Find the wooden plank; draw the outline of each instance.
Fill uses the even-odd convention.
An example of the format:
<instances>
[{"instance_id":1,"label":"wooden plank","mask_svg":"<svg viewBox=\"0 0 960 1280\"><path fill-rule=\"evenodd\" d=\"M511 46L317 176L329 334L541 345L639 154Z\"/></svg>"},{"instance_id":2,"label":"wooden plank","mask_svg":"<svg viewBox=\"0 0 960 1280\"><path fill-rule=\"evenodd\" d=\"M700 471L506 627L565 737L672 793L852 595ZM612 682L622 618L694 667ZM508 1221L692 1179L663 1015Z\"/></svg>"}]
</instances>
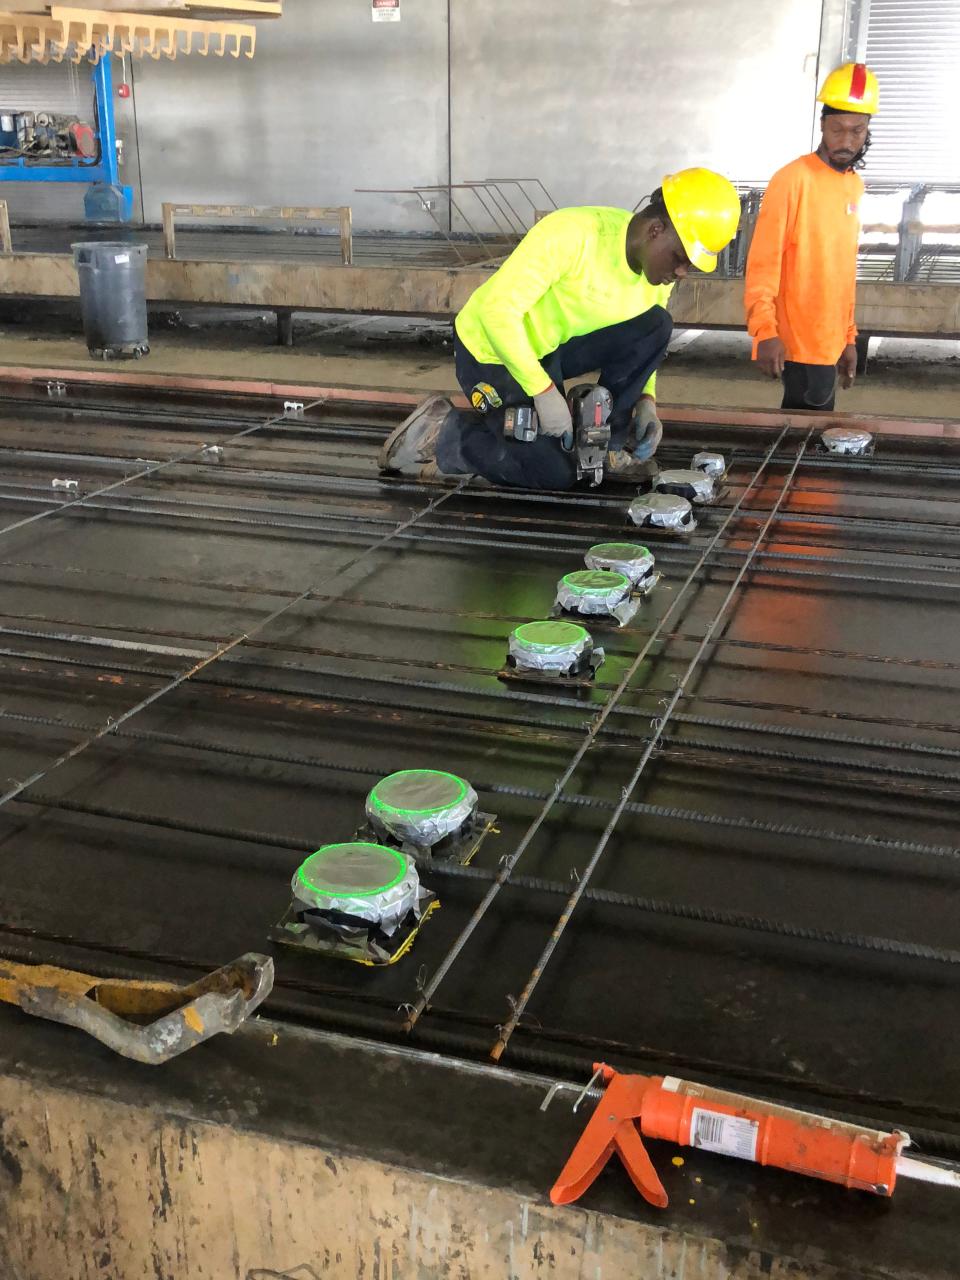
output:
<instances>
[{"instance_id":1,"label":"wooden plank","mask_svg":"<svg viewBox=\"0 0 960 1280\"><path fill-rule=\"evenodd\" d=\"M213 0L99 0L97 7L101 12L105 11L117 14L127 14L165 16L176 12L185 13L189 11L196 16L211 19L252 16L259 17L282 17L282 0L233 0L229 3L218 4ZM30 0L24 0L16 5L16 12L23 15L49 14L53 4ZM62 0L62 7L83 10L89 6L74 0Z\"/></svg>"}]
</instances>

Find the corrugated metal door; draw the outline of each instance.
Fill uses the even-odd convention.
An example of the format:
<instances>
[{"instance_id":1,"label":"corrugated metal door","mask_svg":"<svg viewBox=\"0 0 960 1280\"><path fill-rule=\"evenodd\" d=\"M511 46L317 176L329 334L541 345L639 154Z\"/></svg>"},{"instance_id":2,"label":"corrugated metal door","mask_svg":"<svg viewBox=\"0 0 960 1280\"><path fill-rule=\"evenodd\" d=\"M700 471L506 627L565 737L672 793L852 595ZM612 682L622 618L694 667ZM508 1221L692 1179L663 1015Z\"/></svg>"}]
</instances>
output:
<instances>
[{"instance_id":1,"label":"corrugated metal door","mask_svg":"<svg viewBox=\"0 0 960 1280\"><path fill-rule=\"evenodd\" d=\"M3 67L0 82L0 110L48 111L75 115L93 124L94 98L90 67L85 63L78 66L71 62L43 65L14 63ZM38 183L2 183L0 187L0 198L7 200L13 221L40 219L76 220L82 218L84 186Z\"/></svg>"},{"instance_id":2,"label":"corrugated metal door","mask_svg":"<svg viewBox=\"0 0 960 1280\"><path fill-rule=\"evenodd\" d=\"M873 142L864 176L869 180L888 179L960 184L960 0L870 0L865 59L880 81L881 109L873 129Z\"/></svg>"}]
</instances>

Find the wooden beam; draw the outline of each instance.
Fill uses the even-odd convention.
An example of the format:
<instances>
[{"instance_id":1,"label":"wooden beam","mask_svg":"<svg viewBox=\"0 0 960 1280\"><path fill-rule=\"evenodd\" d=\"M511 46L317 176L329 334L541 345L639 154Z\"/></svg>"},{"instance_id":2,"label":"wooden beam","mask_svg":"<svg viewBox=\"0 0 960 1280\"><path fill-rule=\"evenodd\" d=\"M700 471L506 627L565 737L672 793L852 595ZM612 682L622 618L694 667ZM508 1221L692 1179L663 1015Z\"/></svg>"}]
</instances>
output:
<instances>
[{"instance_id":1,"label":"wooden beam","mask_svg":"<svg viewBox=\"0 0 960 1280\"><path fill-rule=\"evenodd\" d=\"M245 261L167 260L152 258L147 263L148 301L215 306L249 306L265 310L332 311L354 314L413 315L452 319L478 285L489 278L489 271L473 268L341 265L306 261L271 261L259 258ZM862 331L878 335L960 338L960 287L954 285L859 282L857 316ZM670 310L678 327L743 329L742 279L682 281L675 291ZM66 255L16 254L0 258L0 296L66 298L78 296L78 285L72 258Z\"/></svg>"}]
</instances>

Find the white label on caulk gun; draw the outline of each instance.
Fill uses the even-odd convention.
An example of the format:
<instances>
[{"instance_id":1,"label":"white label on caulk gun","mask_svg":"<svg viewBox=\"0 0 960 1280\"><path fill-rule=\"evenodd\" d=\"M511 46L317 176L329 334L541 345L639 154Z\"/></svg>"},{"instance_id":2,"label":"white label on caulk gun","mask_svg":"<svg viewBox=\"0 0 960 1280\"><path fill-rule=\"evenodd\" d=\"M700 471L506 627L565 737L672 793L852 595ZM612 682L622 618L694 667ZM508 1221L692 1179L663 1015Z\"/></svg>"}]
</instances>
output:
<instances>
[{"instance_id":1,"label":"white label on caulk gun","mask_svg":"<svg viewBox=\"0 0 960 1280\"><path fill-rule=\"evenodd\" d=\"M707 1110L700 1108L694 1108L691 1115L690 1146L755 1162L758 1137L759 1123L750 1119Z\"/></svg>"}]
</instances>

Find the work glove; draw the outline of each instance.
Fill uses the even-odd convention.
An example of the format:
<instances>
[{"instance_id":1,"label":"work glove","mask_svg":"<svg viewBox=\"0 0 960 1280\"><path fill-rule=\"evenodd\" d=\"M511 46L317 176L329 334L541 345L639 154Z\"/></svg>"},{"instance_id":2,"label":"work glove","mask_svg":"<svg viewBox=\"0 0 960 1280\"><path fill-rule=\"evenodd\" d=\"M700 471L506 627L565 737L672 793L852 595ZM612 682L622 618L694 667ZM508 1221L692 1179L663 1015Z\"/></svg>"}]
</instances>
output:
<instances>
[{"instance_id":1,"label":"work glove","mask_svg":"<svg viewBox=\"0 0 960 1280\"><path fill-rule=\"evenodd\" d=\"M636 443L632 450L634 461L647 461L653 457L662 439L663 427L657 415L655 402L648 398L644 398L635 407L633 420L634 436Z\"/></svg>"},{"instance_id":2,"label":"work glove","mask_svg":"<svg viewBox=\"0 0 960 1280\"><path fill-rule=\"evenodd\" d=\"M548 388L534 397L533 402L538 418L540 432L546 436L558 438L573 431L570 411L566 399L552 382Z\"/></svg>"}]
</instances>

